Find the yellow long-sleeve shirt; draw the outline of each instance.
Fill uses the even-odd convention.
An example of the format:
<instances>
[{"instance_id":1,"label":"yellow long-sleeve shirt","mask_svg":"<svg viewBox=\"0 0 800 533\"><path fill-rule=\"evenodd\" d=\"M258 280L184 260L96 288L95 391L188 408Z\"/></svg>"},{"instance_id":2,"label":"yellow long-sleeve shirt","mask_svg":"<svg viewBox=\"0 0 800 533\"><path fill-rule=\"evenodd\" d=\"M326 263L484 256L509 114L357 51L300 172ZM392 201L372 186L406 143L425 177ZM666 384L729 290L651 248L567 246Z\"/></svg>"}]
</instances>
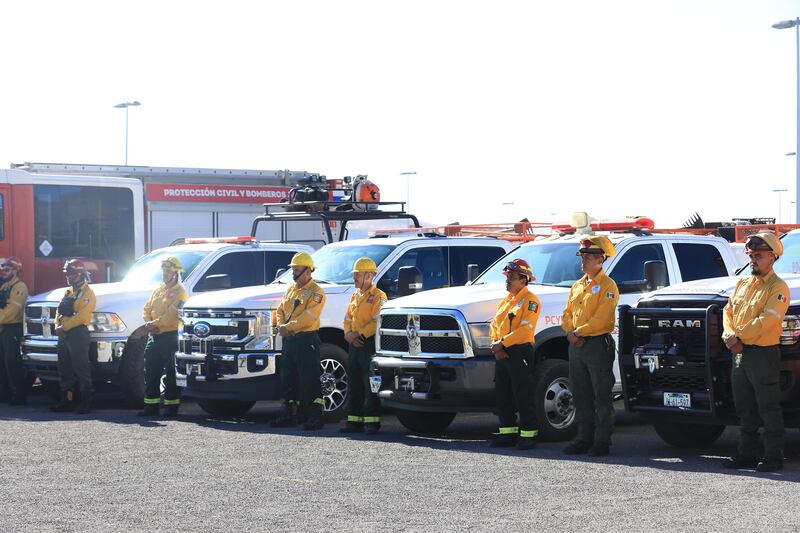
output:
<instances>
[{"instance_id":1,"label":"yellow long-sleeve shirt","mask_svg":"<svg viewBox=\"0 0 800 533\"><path fill-rule=\"evenodd\" d=\"M320 328L320 318L325 302L325 292L312 280L300 288L295 282L287 290L277 309L278 326L285 326L292 334L316 331Z\"/></svg>"},{"instance_id":2,"label":"yellow long-sleeve shirt","mask_svg":"<svg viewBox=\"0 0 800 533\"><path fill-rule=\"evenodd\" d=\"M26 304L29 293L26 284L15 275L13 278L7 281L0 286L0 291L8 291L7 305L0 309L0 324L17 324L23 322L24 309Z\"/></svg>"},{"instance_id":3,"label":"yellow long-sleeve shirt","mask_svg":"<svg viewBox=\"0 0 800 533\"><path fill-rule=\"evenodd\" d=\"M728 303L724 308L723 323L725 333L732 333L747 345L772 346L779 343L783 325L783 318L787 311L789 304L789 290L787 284L773 271L763 279L752 275L741 278L737 283Z\"/></svg>"},{"instance_id":4,"label":"yellow long-sleeve shirt","mask_svg":"<svg viewBox=\"0 0 800 533\"><path fill-rule=\"evenodd\" d=\"M171 287L167 288L164 283L154 290L143 308L143 319L147 322L151 322L163 333L177 331L179 324L179 318L180 310L188 299L188 293L182 285L179 283Z\"/></svg>"},{"instance_id":5,"label":"yellow long-sleeve shirt","mask_svg":"<svg viewBox=\"0 0 800 533\"><path fill-rule=\"evenodd\" d=\"M357 332L365 338L371 337L375 335L377 327L377 319L381 308L387 300L386 294L374 285L365 291L357 290L351 295L344 320L344 333Z\"/></svg>"},{"instance_id":6,"label":"yellow long-sleeve shirt","mask_svg":"<svg viewBox=\"0 0 800 533\"><path fill-rule=\"evenodd\" d=\"M567 303L562 315L562 329L568 333L574 330L577 336L596 336L610 333L614 330L616 317L616 309L619 298L619 291L615 282L602 270L591 280L585 275L572 286Z\"/></svg>"},{"instance_id":7,"label":"yellow long-sleeve shirt","mask_svg":"<svg viewBox=\"0 0 800 533\"><path fill-rule=\"evenodd\" d=\"M92 319L92 315L96 306L96 298L88 283L84 282L82 286L76 291L70 286L65 292L65 297L75 299L74 308L75 314L72 316L64 316L59 312L57 312L55 322L57 327L61 327L65 333L76 327L81 325L90 326Z\"/></svg>"},{"instance_id":8,"label":"yellow long-sleeve shirt","mask_svg":"<svg viewBox=\"0 0 800 533\"><path fill-rule=\"evenodd\" d=\"M490 324L490 331L492 342L501 342L503 346L508 347L520 344L533 344L535 339L534 335L541 309L541 301L525 287L515 295L509 294L498 304L495 317Z\"/></svg>"}]
</instances>

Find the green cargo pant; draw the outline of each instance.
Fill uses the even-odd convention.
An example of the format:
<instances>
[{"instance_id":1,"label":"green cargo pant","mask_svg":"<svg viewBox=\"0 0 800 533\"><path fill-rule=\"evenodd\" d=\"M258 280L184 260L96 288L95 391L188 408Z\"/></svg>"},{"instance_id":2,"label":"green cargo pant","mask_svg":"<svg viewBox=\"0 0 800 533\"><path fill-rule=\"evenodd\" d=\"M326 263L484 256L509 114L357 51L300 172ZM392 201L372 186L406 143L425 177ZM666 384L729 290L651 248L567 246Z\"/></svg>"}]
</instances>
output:
<instances>
[{"instance_id":1,"label":"green cargo pant","mask_svg":"<svg viewBox=\"0 0 800 533\"><path fill-rule=\"evenodd\" d=\"M372 393L369 385L370 365L375 352L375 337L373 336L364 341L364 347L358 348L351 344L348 350L347 370L349 379L348 396L348 422L374 424L380 422L380 401L377 394Z\"/></svg>"},{"instance_id":2,"label":"green cargo pant","mask_svg":"<svg viewBox=\"0 0 800 533\"><path fill-rule=\"evenodd\" d=\"M522 437L532 438L538 436L538 425L535 412L534 385L533 379L534 357L533 344L520 344L504 348L509 358L496 361L495 370L496 413L499 419L500 434L518 434ZM519 426L516 425L517 413L519 413Z\"/></svg>"},{"instance_id":3,"label":"green cargo pant","mask_svg":"<svg viewBox=\"0 0 800 533\"><path fill-rule=\"evenodd\" d=\"M741 356L734 356L734 363L732 371L732 382L734 401L741 425L738 452L742 457L753 458L759 457L758 427L764 426L764 457L772 459L783 459L784 443L784 425L780 402L781 393L779 385L780 363L780 352L778 346L763 347L757 346L746 346Z\"/></svg>"},{"instance_id":4,"label":"green cargo pant","mask_svg":"<svg viewBox=\"0 0 800 533\"><path fill-rule=\"evenodd\" d=\"M320 375L320 340L317 332L306 332L283 338L283 350L281 354L279 370L281 386L284 398L288 404L298 404L306 410L316 403L324 408L324 402L322 398Z\"/></svg>"},{"instance_id":5,"label":"green cargo pant","mask_svg":"<svg viewBox=\"0 0 800 533\"><path fill-rule=\"evenodd\" d=\"M92 390L91 365L89 357L90 338L88 328L83 325L79 325L67 332L58 342L58 360L57 364L60 380L60 387L63 394L70 390L75 391L77 386L83 395L90 395Z\"/></svg>"},{"instance_id":6,"label":"green cargo pant","mask_svg":"<svg viewBox=\"0 0 800 533\"><path fill-rule=\"evenodd\" d=\"M25 374L20 349L20 341L23 335L23 328L21 323L15 324L7 324L3 325L3 330L0 334L0 398L5 399L13 396L18 398L25 396L25 387L24 378Z\"/></svg>"},{"instance_id":7,"label":"green cargo pant","mask_svg":"<svg viewBox=\"0 0 800 533\"><path fill-rule=\"evenodd\" d=\"M577 428L577 441L599 445L610 445L613 431L615 417L612 394L614 383L613 364L615 357L615 343L609 334L588 338L582 347L569 346L569 366L570 388L572 392L575 409L575 421Z\"/></svg>"},{"instance_id":8,"label":"green cargo pant","mask_svg":"<svg viewBox=\"0 0 800 533\"><path fill-rule=\"evenodd\" d=\"M178 405L180 401L180 392L176 384L175 353L178 348L178 339L176 330L150 336L144 352L145 390L144 404L156 405L160 403L161 381L164 377L164 405Z\"/></svg>"}]
</instances>

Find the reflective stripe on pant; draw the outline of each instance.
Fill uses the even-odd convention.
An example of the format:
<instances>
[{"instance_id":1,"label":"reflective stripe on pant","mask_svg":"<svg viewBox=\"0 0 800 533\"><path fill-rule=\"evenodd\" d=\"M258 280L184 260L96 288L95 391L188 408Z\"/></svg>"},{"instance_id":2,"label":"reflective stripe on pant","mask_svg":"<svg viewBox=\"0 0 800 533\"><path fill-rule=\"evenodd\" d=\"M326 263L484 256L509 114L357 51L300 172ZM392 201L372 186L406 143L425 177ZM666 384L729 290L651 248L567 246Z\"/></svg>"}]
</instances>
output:
<instances>
[{"instance_id":1,"label":"reflective stripe on pant","mask_svg":"<svg viewBox=\"0 0 800 533\"><path fill-rule=\"evenodd\" d=\"M157 405L160 401L162 376L164 380L164 405L177 405L180 401L180 392L176 384L175 353L178 348L178 341L177 332L173 331L150 336L146 346L144 354L145 404Z\"/></svg>"},{"instance_id":2,"label":"reflective stripe on pant","mask_svg":"<svg viewBox=\"0 0 800 533\"><path fill-rule=\"evenodd\" d=\"M613 364L615 357L615 344L610 334L588 338L582 347L569 346L569 368L570 388L572 392L575 409L575 421L577 428L577 441L602 445L610 445L615 421L612 392L615 380L613 372Z\"/></svg>"},{"instance_id":3,"label":"reflective stripe on pant","mask_svg":"<svg viewBox=\"0 0 800 533\"><path fill-rule=\"evenodd\" d=\"M280 381L284 399L288 402L299 402L304 408L316 403L324 407L321 390L320 375L320 340L317 332L309 332L283 338L283 350L280 357L279 369Z\"/></svg>"},{"instance_id":4,"label":"reflective stripe on pant","mask_svg":"<svg viewBox=\"0 0 800 533\"><path fill-rule=\"evenodd\" d=\"M377 395L372 393L369 385L370 365L375 352L375 340L374 336L367 339L361 348L350 345L348 351L347 370L349 379L348 394L348 421L352 422L375 423L380 423L380 401Z\"/></svg>"},{"instance_id":5,"label":"reflective stripe on pant","mask_svg":"<svg viewBox=\"0 0 800 533\"><path fill-rule=\"evenodd\" d=\"M734 356L734 363L732 371L732 384L735 406L741 425L738 452L741 456L751 458L759 457L758 427L764 426L764 457L783 460L784 442L784 425L780 401L781 394L779 385L780 365L780 351L778 346L765 347L746 346L741 357Z\"/></svg>"},{"instance_id":6,"label":"reflective stripe on pant","mask_svg":"<svg viewBox=\"0 0 800 533\"><path fill-rule=\"evenodd\" d=\"M60 386L62 393L79 388L80 392L90 394L92 390L91 365L89 358L89 352L90 338L87 326L79 325L67 332L58 342L58 368L60 380Z\"/></svg>"},{"instance_id":7,"label":"reflective stripe on pant","mask_svg":"<svg viewBox=\"0 0 800 533\"><path fill-rule=\"evenodd\" d=\"M534 355L533 344L522 344L504 348L509 358L495 362L496 413L499 419L500 434L524 432L526 436L532 437L538 435L538 425L535 413L534 384L533 379ZM517 411L519 415L519 425L517 428Z\"/></svg>"},{"instance_id":8,"label":"reflective stripe on pant","mask_svg":"<svg viewBox=\"0 0 800 533\"><path fill-rule=\"evenodd\" d=\"M15 324L7 324L3 325L3 330L0 334L0 396L16 395L20 395L24 394L24 370L20 348L20 343L23 333L23 327L21 323Z\"/></svg>"}]
</instances>

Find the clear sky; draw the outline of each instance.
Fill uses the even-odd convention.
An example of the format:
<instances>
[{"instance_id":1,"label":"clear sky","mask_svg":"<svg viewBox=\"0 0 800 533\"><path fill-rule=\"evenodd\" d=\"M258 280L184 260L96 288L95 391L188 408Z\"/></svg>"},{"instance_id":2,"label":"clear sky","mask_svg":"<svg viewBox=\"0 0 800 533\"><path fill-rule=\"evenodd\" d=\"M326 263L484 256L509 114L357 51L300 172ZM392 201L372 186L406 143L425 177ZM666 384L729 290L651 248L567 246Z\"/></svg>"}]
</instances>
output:
<instances>
[{"instance_id":1,"label":"clear sky","mask_svg":"<svg viewBox=\"0 0 800 533\"><path fill-rule=\"evenodd\" d=\"M568 220L572 211L585 210L599 219L648 214L662 227L679 225L696 210L708 221L740 216L778 216L778 188L790 189L782 195L782 219L788 221L795 188L794 152L796 140L795 30L774 30L771 23L800 16L800 0L731 0L421 1L74 1L29 1L0 3L0 165L24 161L121 164L124 158L124 111L112 105L131 99L143 104L130 110L129 163L143 165L307 170L335 177L366 172L381 187L384 200L405 200L407 172L411 172L411 208L423 221L475 223L513 219Z\"/></svg>"}]
</instances>

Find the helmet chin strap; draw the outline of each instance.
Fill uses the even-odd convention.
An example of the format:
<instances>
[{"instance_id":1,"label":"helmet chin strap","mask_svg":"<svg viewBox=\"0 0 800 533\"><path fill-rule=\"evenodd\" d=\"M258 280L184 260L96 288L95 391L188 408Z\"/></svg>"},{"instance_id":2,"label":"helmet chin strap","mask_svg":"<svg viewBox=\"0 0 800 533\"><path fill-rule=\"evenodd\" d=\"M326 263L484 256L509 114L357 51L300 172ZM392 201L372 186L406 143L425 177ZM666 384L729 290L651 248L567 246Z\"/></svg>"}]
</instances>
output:
<instances>
[{"instance_id":1,"label":"helmet chin strap","mask_svg":"<svg viewBox=\"0 0 800 533\"><path fill-rule=\"evenodd\" d=\"M304 267L302 271L300 271L297 275L293 274L292 279L293 277L293 281L297 282L306 272L308 269L308 267Z\"/></svg>"}]
</instances>

